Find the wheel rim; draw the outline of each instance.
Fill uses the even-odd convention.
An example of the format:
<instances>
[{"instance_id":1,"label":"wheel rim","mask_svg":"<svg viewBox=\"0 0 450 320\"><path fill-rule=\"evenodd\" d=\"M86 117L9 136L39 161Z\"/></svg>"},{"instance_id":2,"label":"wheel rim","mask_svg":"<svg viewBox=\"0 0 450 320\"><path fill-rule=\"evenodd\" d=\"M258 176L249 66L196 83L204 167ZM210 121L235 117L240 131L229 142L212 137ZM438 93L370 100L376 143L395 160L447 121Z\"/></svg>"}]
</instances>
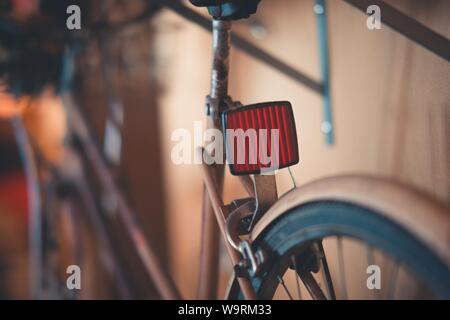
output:
<instances>
[{"instance_id":1,"label":"wheel rim","mask_svg":"<svg viewBox=\"0 0 450 320\"><path fill-rule=\"evenodd\" d=\"M371 210L346 203L328 201L324 203L311 203L290 211L274 223L274 227L269 228L254 243L255 248L271 252L272 263L261 274L252 278L252 283L260 298L271 299L277 289L274 289L274 279L284 274L288 264L287 260L294 252L302 249L306 244L326 238L340 236L344 239L346 238L360 240L370 248L383 251L385 255L390 256L411 274L420 280L421 286L430 288L441 298L448 298L450 294L450 280L448 268L426 247L404 229ZM373 294L373 297L387 298L391 297L398 298L397 294L386 293L382 296ZM284 227L288 231L280 235L279 229ZM391 289L385 286L388 292L395 292L395 286ZM295 225L295 219L301 221L301 226ZM366 261L370 261L370 251L368 251ZM277 287L284 289L283 285L278 281ZM317 212L314 208L319 208L321 212ZM230 293L233 298L233 286ZM272 279L269 285L267 279ZM286 293L285 298L290 298ZM342 299L342 294L337 296ZM396 277L394 272L393 279Z\"/></svg>"}]
</instances>

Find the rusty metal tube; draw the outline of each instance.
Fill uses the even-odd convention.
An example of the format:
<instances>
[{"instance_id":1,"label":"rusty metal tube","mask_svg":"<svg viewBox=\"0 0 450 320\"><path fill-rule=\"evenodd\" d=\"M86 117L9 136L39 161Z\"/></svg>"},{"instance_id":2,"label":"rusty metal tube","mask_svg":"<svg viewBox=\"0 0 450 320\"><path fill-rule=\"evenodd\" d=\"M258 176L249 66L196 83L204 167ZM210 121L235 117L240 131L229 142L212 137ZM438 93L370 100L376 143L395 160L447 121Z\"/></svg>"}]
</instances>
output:
<instances>
[{"instance_id":1,"label":"rusty metal tube","mask_svg":"<svg viewBox=\"0 0 450 320\"><path fill-rule=\"evenodd\" d=\"M232 264L234 266L238 265L241 259L239 252L235 250L229 242L226 235L227 234L226 227L226 217L228 214L228 210L223 203L217 182L214 178L214 167L203 162L202 167L203 175L205 184L218 225L223 236L224 242L226 248ZM237 279L246 300L256 300L256 295L250 282L247 278L239 277ZM204 149L199 149L198 152L204 153Z\"/></svg>"},{"instance_id":2,"label":"rusty metal tube","mask_svg":"<svg viewBox=\"0 0 450 320\"><path fill-rule=\"evenodd\" d=\"M205 188L203 196L202 229L201 238L200 263L200 273L199 277L197 299L215 299L217 292L219 260L219 231L211 203L208 194ZM217 116L220 111L220 107L227 96L228 86L229 59L231 22L215 20L212 23L213 34L212 38L213 58L211 76L211 87L208 108L214 108L214 112L208 112L208 128L215 128L221 130L221 124L220 117ZM216 179L218 188L218 194L221 195L223 187L224 168L224 164L215 164L213 170L214 179Z\"/></svg>"},{"instance_id":3,"label":"rusty metal tube","mask_svg":"<svg viewBox=\"0 0 450 320\"><path fill-rule=\"evenodd\" d=\"M216 99L220 102L227 97L228 91L229 60L230 46L230 41L231 21L213 20L212 25L213 30L212 34L213 46L213 53L214 53L212 70L211 75L211 87L210 96L212 99Z\"/></svg>"}]
</instances>

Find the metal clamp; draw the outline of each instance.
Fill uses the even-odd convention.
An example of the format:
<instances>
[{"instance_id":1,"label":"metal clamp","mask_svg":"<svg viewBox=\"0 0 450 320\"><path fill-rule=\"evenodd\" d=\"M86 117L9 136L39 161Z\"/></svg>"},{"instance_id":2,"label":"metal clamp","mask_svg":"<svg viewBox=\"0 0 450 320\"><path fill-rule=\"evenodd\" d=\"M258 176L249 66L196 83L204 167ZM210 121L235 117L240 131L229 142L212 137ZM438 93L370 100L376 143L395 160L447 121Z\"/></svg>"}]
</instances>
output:
<instances>
[{"instance_id":1,"label":"metal clamp","mask_svg":"<svg viewBox=\"0 0 450 320\"><path fill-rule=\"evenodd\" d=\"M241 241L240 236L248 233L250 223L255 211L255 200L251 198L242 199L235 203L236 208L231 212L227 218L226 223L226 236L228 241L234 249L240 251L240 243Z\"/></svg>"},{"instance_id":2,"label":"metal clamp","mask_svg":"<svg viewBox=\"0 0 450 320\"><path fill-rule=\"evenodd\" d=\"M278 199L276 184L275 175L271 174L272 175L253 175L252 179L254 186L254 191L256 203L255 211L250 226L250 231L254 226L264 214Z\"/></svg>"},{"instance_id":3,"label":"metal clamp","mask_svg":"<svg viewBox=\"0 0 450 320\"><path fill-rule=\"evenodd\" d=\"M243 259L240 264L241 268L248 270L249 274L252 276L258 273L260 265L264 262L265 258L263 251L261 249L253 253L250 243L246 240L239 242L239 250L243 257Z\"/></svg>"},{"instance_id":4,"label":"metal clamp","mask_svg":"<svg viewBox=\"0 0 450 320\"><path fill-rule=\"evenodd\" d=\"M253 218L256 207L255 199L251 198L237 200L233 204L236 208L229 215L226 222L226 234L227 240L233 248L240 252L243 258L239 263L239 267L243 270L247 271L251 275L256 274L259 270L260 265L264 262L264 254L261 249L253 253L249 240L241 240L241 236L248 234L250 224Z\"/></svg>"},{"instance_id":5,"label":"metal clamp","mask_svg":"<svg viewBox=\"0 0 450 320\"><path fill-rule=\"evenodd\" d=\"M242 255L242 259L239 264L239 268L248 272L251 277L259 272L261 264L263 264L265 260L265 253L261 250L253 251L250 242L247 240L243 240L239 237L244 234L248 234L248 231L244 233L240 233L239 231L248 230L243 223L243 220L253 218L253 211L244 211L237 209L228 217L226 225L226 234L227 240L231 245L235 249Z\"/></svg>"}]
</instances>

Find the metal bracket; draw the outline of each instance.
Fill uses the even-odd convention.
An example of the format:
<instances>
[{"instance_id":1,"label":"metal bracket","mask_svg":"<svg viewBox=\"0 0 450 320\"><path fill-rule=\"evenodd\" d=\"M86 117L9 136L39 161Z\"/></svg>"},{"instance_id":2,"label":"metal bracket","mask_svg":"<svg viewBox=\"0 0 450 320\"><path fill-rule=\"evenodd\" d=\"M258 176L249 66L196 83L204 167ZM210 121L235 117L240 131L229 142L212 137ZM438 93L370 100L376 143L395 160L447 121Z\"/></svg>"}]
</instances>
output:
<instances>
[{"instance_id":1,"label":"metal bracket","mask_svg":"<svg viewBox=\"0 0 450 320\"><path fill-rule=\"evenodd\" d=\"M252 198L242 199L234 201L239 202L235 208L228 216L226 222L226 233L227 239L234 249L240 251L240 242L242 241L240 238L241 235L248 234L249 230L249 226L252 218L254 214L255 206L255 200Z\"/></svg>"},{"instance_id":2,"label":"metal bracket","mask_svg":"<svg viewBox=\"0 0 450 320\"><path fill-rule=\"evenodd\" d=\"M249 274L252 276L258 273L260 265L264 262L265 258L264 254L262 250L258 250L258 251L254 253L249 242L245 240L240 242L239 250L242 255L244 259L240 262L240 267L248 270Z\"/></svg>"},{"instance_id":3,"label":"metal bracket","mask_svg":"<svg viewBox=\"0 0 450 320\"><path fill-rule=\"evenodd\" d=\"M269 175L253 175L252 179L254 186L254 190L256 205L255 210L250 226L250 231L263 215L278 199L275 176L273 173Z\"/></svg>"},{"instance_id":4,"label":"metal bracket","mask_svg":"<svg viewBox=\"0 0 450 320\"><path fill-rule=\"evenodd\" d=\"M226 222L226 234L227 240L233 248L240 252L242 259L239 264L239 268L243 271L247 271L251 276L257 273L261 264L264 262L265 256L264 252L261 249L255 252L252 250L250 242L247 240L242 240L241 236L249 234L249 228L250 222L254 215L256 202L254 198L246 198L234 201L230 206L234 206L235 208L229 215Z\"/></svg>"},{"instance_id":5,"label":"metal bracket","mask_svg":"<svg viewBox=\"0 0 450 320\"><path fill-rule=\"evenodd\" d=\"M213 118L213 120L220 120L219 118L223 111L230 109L234 109L243 105L239 102L236 102L231 99L232 98L228 96L224 99L220 101L219 100L208 95L206 98L205 109L205 114L208 116Z\"/></svg>"},{"instance_id":6,"label":"metal bracket","mask_svg":"<svg viewBox=\"0 0 450 320\"><path fill-rule=\"evenodd\" d=\"M226 234L227 240L233 248L239 251L243 258L238 266L248 271L250 275L254 275L259 271L259 267L264 261L264 254L262 250L258 250L257 252L253 252L249 240L241 240L241 236L249 233L254 225L278 198L276 184L275 175L254 175L252 179L254 186L254 190L255 198L249 198L236 200L229 206L233 206L234 210L228 215L226 222Z\"/></svg>"},{"instance_id":7,"label":"metal bracket","mask_svg":"<svg viewBox=\"0 0 450 320\"><path fill-rule=\"evenodd\" d=\"M300 254L292 258L295 259L294 264L289 267L295 270L300 273L306 273L310 272L317 273L320 269L320 261L324 256L317 243L315 242L308 247Z\"/></svg>"}]
</instances>

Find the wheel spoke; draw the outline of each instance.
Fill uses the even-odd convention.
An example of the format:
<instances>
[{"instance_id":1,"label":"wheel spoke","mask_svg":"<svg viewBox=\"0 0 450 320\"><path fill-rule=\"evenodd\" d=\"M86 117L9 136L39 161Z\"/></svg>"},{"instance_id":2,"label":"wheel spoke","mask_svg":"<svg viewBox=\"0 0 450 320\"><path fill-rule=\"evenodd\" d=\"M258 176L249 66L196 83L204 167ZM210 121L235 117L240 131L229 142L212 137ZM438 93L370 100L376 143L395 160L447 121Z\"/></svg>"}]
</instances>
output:
<instances>
[{"instance_id":1,"label":"wheel spoke","mask_svg":"<svg viewBox=\"0 0 450 320\"><path fill-rule=\"evenodd\" d=\"M342 237L338 235L337 239L338 257L339 264L340 282L341 291L344 300L347 300L348 298L347 288L346 284L345 265L343 253L343 244Z\"/></svg>"},{"instance_id":2,"label":"wheel spoke","mask_svg":"<svg viewBox=\"0 0 450 320\"><path fill-rule=\"evenodd\" d=\"M281 284L284 289L290 300L294 300L285 283L283 279L279 274L277 277L280 284Z\"/></svg>"},{"instance_id":3,"label":"wheel spoke","mask_svg":"<svg viewBox=\"0 0 450 320\"><path fill-rule=\"evenodd\" d=\"M298 272L297 263L295 257L296 256L291 256L291 260L293 264L295 271L295 275L297 290L297 292L299 300L302 300L301 290L300 286L300 282Z\"/></svg>"},{"instance_id":4,"label":"wheel spoke","mask_svg":"<svg viewBox=\"0 0 450 320\"><path fill-rule=\"evenodd\" d=\"M305 286L308 291L313 299L318 300L327 300L325 295L321 289L319 285L311 273L312 272L305 271L307 272L301 272L299 275Z\"/></svg>"},{"instance_id":5,"label":"wheel spoke","mask_svg":"<svg viewBox=\"0 0 450 320\"><path fill-rule=\"evenodd\" d=\"M367 255L367 264L370 265L375 265L374 249L372 245L366 245ZM373 289L372 291L373 293L373 297L375 300L379 300L380 297L378 289Z\"/></svg>"},{"instance_id":6,"label":"wheel spoke","mask_svg":"<svg viewBox=\"0 0 450 320\"><path fill-rule=\"evenodd\" d=\"M336 300L336 297L332 280L327 261L324 248L322 242L319 242L319 248L321 252L322 256L321 260L323 268L323 272L324 280L326 284L328 291L331 300Z\"/></svg>"},{"instance_id":7,"label":"wheel spoke","mask_svg":"<svg viewBox=\"0 0 450 320\"><path fill-rule=\"evenodd\" d=\"M395 298L395 297L397 286L398 275L400 267L400 263L398 261L394 261L395 265L394 264L393 269L390 274L389 286L387 299L391 300Z\"/></svg>"}]
</instances>

